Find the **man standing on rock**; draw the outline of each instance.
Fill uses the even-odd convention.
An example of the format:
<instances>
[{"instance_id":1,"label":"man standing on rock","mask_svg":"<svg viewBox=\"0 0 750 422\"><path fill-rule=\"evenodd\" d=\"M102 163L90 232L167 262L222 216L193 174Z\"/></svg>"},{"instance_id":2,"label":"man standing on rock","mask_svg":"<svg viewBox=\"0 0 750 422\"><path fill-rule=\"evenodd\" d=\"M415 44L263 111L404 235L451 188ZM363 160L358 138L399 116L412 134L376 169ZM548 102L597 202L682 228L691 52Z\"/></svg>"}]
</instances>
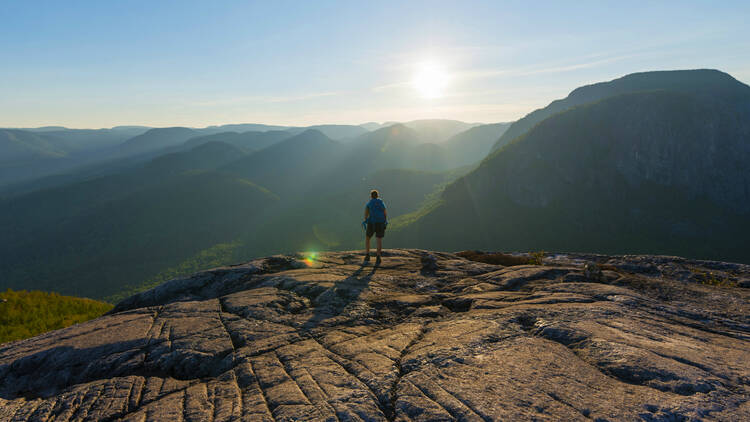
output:
<instances>
[{"instance_id":1,"label":"man standing on rock","mask_svg":"<svg viewBox=\"0 0 750 422\"><path fill-rule=\"evenodd\" d=\"M377 190L372 190L370 193L371 198L366 205L364 214L366 226L366 249L365 262L369 262L370 242L373 233L376 235L377 249L376 263L381 263L381 258L382 240L387 224L387 214L386 207L383 201L378 198L379 194Z\"/></svg>"}]
</instances>

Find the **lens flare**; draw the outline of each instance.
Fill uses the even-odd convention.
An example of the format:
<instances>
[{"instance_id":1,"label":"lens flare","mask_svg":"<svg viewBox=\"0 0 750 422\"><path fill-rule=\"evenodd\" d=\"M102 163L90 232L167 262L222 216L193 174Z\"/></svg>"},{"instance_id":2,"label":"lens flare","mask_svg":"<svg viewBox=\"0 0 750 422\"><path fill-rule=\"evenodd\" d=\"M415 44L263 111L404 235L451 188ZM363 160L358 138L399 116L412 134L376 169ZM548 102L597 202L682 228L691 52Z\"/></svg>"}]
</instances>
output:
<instances>
[{"instance_id":1,"label":"lens flare","mask_svg":"<svg viewBox=\"0 0 750 422\"><path fill-rule=\"evenodd\" d=\"M305 257L303 258L303 262L309 267L311 267L315 264L317 256L318 256L317 252L307 252Z\"/></svg>"}]
</instances>

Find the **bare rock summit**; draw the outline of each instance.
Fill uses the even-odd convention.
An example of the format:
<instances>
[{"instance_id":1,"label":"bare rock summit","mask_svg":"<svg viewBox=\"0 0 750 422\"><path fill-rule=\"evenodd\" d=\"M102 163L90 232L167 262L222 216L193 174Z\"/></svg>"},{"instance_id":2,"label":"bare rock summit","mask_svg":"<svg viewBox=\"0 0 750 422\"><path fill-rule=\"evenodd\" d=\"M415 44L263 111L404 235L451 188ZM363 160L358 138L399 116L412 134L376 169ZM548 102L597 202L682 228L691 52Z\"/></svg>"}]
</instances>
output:
<instances>
[{"instance_id":1,"label":"bare rock summit","mask_svg":"<svg viewBox=\"0 0 750 422\"><path fill-rule=\"evenodd\" d=\"M544 255L540 265L501 266L468 260L453 254L416 250L386 250L381 266L364 265L361 251L273 257L204 272L167 283L124 300L110 313L96 320L0 346L0 421L297 421L429 421L560 420L731 421L750 420L750 269L747 265L656 256Z\"/></svg>"}]
</instances>

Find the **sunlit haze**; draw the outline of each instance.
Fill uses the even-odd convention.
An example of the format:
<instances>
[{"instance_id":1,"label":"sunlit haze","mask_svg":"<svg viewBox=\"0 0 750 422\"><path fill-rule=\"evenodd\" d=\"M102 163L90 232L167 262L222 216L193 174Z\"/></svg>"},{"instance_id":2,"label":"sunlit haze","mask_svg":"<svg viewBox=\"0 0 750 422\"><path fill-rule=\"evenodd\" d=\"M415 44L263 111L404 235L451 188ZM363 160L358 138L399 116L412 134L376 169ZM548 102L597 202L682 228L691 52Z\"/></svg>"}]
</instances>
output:
<instances>
[{"instance_id":1,"label":"sunlit haze","mask_svg":"<svg viewBox=\"0 0 750 422\"><path fill-rule=\"evenodd\" d=\"M444 118L475 122L512 121L565 95L577 86L645 70L718 68L746 83L750 81L748 2L620 2L548 2L530 8L527 2L341 1L301 2L250 2L138 1L120 2L78 1L74 2L10 1L0 4L0 48L3 53L0 69L0 127L27 127L58 124L70 127L110 127L115 125L192 126L248 122L293 125L402 121L424 118Z\"/></svg>"},{"instance_id":2,"label":"sunlit haze","mask_svg":"<svg viewBox=\"0 0 750 422\"><path fill-rule=\"evenodd\" d=\"M449 81L449 75L441 67L439 63L435 62L425 62L419 64L414 74L413 83L414 87L423 98L432 99L442 97Z\"/></svg>"}]
</instances>

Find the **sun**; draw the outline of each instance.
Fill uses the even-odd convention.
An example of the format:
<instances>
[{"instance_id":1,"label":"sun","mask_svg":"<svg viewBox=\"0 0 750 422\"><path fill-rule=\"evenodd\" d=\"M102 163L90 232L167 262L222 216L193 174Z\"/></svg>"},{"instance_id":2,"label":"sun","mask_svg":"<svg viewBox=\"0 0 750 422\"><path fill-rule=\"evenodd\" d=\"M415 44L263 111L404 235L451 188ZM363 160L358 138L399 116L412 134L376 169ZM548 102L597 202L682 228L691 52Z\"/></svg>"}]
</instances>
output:
<instances>
[{"instance_id":1,"label":"sun","mask_svg":"<svg viewBox=\"0 0 750 422\"><path fill-rule=\"evenodd\" d=\"M438 63L432 62L424 62L418 66L413 77L412 84L415 89L423 98L430 99L439 98L443 96L446 87L449 79L448 75Z\"/></svg>"}]
</instances>

